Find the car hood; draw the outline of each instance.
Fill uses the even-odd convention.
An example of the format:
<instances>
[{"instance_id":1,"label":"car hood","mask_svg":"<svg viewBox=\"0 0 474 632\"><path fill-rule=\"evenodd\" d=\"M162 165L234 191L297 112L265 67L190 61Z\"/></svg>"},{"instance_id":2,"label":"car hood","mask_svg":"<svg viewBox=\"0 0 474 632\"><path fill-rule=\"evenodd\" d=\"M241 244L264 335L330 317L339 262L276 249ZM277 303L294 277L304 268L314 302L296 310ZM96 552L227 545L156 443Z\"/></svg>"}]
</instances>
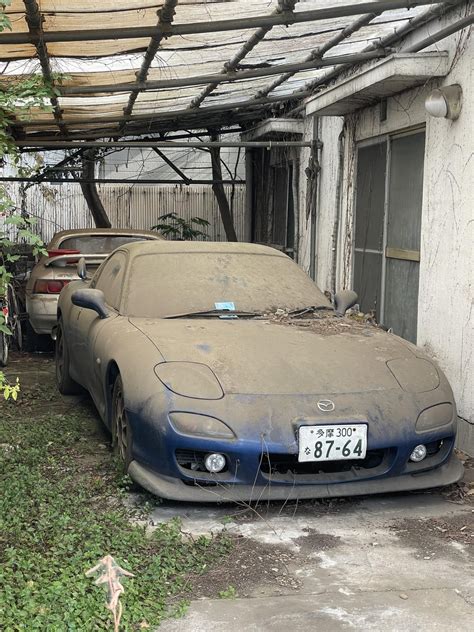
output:
<instances>
[{"instance_id":1,"label":"car hood","mask_svg":"<svg viewBox=\"0 0 474 632\"><path fill-rule=\"evenodd\" d=\"M212 369L226 393L243 394L330 394L380 391L401 388L386 364L390 359L413 360L414 356L407 346L396 337L371 326L353 333L349 324L347 332L330 335L314 333L302 327L288 326L261 320L188 319L158 320L131 318L131 322L149 338L160 351L165 362L191 362L204 364Z\"/></svg>"}]
</instances>

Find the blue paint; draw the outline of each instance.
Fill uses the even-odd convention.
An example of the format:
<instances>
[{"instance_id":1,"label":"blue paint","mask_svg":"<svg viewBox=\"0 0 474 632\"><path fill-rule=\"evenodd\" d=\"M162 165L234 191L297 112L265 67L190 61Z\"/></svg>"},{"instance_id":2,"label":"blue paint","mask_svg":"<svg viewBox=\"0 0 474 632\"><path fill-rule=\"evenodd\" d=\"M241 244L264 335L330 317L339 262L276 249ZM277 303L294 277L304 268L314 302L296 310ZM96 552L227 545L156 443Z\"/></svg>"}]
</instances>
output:
<instances>
[{"instance_id":1,"label":"blue paint","mask_svg":"<svg viewBox=\"0 0 474 632\"><path fill-rule=\"evenodd\" d=\"M211 347L209 344L205 343L201 343L196 345L196 348L206 353L210 353L211 351Z\"/></svg>"}]
</instances>

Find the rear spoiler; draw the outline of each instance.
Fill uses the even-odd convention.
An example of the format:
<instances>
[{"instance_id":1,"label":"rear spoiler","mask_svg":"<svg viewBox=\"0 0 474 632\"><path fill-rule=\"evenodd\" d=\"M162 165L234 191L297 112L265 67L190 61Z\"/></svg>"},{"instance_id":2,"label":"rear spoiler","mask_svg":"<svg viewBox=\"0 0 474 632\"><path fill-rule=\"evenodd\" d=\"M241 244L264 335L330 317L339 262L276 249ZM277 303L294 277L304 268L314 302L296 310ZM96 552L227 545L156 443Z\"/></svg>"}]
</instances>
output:
<instances>
[{"instance_id":1,"label":"rear spoiler","mask_svg":"<svg viewBox=\"0 0 474 632\"><path fill-rule=\"evenodd\" d=\"M107 258L108 254L69 254L61 255L49 258L45 261L44 265L47 267L53 266L56 267L65 267L68 262L71 263L78 262L81 258L90 263L95 262L99 264Z\"/></svg>"}]
</instances>

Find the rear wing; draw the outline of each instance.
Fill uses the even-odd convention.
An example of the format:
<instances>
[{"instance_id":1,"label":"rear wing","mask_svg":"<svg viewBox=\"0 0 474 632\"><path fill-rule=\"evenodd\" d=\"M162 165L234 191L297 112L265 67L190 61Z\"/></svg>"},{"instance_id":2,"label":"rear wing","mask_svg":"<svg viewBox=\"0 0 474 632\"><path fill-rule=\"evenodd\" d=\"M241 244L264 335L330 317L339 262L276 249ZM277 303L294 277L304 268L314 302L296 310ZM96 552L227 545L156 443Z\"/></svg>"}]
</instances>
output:
<instances>
[{"instance_id":1,"label":"rear wing","mask_svg":"<svg viewBox=\"0 0 474 632\"><path fill-rule=\"evenodd\" d=\"M101 263L107 258L109 253L105 254L69 254L61 255L49 258L44 263L45 267L65 267L69 263L77 263L80 259L84 259L88 263L95 263L99 265Z\"/></svg>"}]
</instances>

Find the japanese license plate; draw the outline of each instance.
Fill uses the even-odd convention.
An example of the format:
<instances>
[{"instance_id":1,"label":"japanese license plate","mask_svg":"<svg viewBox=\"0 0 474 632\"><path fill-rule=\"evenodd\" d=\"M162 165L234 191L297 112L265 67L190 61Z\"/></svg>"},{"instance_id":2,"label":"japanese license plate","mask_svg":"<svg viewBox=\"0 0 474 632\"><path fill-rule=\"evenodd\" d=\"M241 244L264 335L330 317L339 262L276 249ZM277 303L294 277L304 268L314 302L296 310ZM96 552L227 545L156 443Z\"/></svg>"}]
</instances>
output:
<instances>
[{"instance_id":1,"label":"japanese license plate","mask_svg":"<svg viewBox=\"0 0 474 632\"><path fill-rule=\"evenodd\" d=\"M299 451L298 462L358 459L365 459L367 448L367 424L348 424L312 425L299 427Z\"/></svg>"}]
</instances>

